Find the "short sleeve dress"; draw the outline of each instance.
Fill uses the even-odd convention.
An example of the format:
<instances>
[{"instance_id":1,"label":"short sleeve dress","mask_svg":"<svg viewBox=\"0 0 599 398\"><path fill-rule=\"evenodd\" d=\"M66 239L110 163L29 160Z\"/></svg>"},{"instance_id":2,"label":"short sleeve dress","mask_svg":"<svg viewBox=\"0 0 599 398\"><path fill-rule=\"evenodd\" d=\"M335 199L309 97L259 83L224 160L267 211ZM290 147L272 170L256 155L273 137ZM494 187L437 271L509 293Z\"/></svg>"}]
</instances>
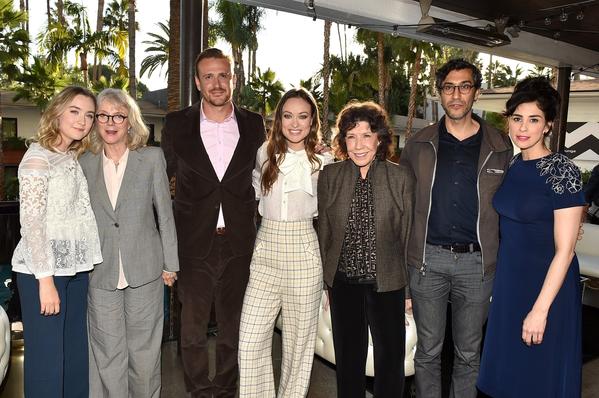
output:
<instances>
[{"instance_id":1,"label":"short sleeve dress","mask_svg":"<svg viewBox=\"0 0 599 398\"><path fill-rule=\"evenodd\" d=\"M508 397L579 397L581 392L581 297L578 259L574 256L562 286L551 306L542 343L538 345L526 346L521 339L523 322L538 296L555 252L554 233L554 210L584 205L580 170L565 156L558 153L552 153L542 158L524 161L519 154L514 158L502 184L493 199L493 204L500 216L500 242L497 267L478 383L479 390L495 398Z\"/></svg>"}]
</instances>

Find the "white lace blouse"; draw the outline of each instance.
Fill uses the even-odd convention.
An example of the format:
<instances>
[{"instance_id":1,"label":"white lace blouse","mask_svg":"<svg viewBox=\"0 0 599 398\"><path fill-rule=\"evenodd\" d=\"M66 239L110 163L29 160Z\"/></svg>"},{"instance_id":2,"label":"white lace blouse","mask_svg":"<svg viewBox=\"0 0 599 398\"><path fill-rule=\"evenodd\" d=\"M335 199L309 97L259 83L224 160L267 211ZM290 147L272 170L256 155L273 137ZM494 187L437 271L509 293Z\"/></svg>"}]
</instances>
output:
<instances>
[{"instance_id":1,"label":"white lace blouse","mask_svg":"<svg viewBox=\"0 0 599 398\"><path fill-rule=\"evenodd\" d=\"M262 170L267 159L266 142L257 151L256 164L253 174L253 184L256 194L256 199L260 200L258 208L260 215L267 219L278 221L290 221L309 220L318 215L317 206L317 181L320 170L327 164L332 163L333 159L332 155L328 153L317 155L321 163L320 169L315 171L306 154L305 150L295 151L289 149L285 155L283 163L279 166L280 174L267 195L263 195L261 189L261 182Z\"/></svg>"},{"instance_id":2,"label":"white lace blouse","mask_svg":"<svg viewBox=\"0 0 599 398\"><path fill-rule=\"evenodd\" d=\"M78 272L91 270L94 264L102 262L100 243L96 222L91 207L86 179L79 164L72 153L53 152L43 148L38 143L33 143L25 154L19 166L18 172L20 199L21 238L13 254L12 263L13 271L34 275L37 279L48 276L71 276Z\"/></svg>"}]
</instances>

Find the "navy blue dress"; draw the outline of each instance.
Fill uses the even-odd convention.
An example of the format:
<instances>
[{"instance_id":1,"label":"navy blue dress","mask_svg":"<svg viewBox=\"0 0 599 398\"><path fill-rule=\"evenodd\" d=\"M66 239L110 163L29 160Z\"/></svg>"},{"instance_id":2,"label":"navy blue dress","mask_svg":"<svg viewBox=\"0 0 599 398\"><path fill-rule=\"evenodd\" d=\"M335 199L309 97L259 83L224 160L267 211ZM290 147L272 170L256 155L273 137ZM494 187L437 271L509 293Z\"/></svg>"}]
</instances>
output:
<instances>
[{"instance_id":1,"label":"navy blue dress","mask_svg":"<svg viewBox=\"0 0 599 398\"><path fill-rule=\"evenodd\" d=\"M500 216L500 243L496 273L479 377L477 385L481 391L495 398L511 397L562 397L566 398L579 397L581 393L581 297L578 260L574 256L562 286L550 308L542 344L526 346L521 339L523 321L532 308L540 292L550 264L555 253L553 210L584 205L580 171L565 155L554 153L541 158L525 161L519 155L514 158L502 184L493 198L493 204Z\"/></svg>"}]
</instances>

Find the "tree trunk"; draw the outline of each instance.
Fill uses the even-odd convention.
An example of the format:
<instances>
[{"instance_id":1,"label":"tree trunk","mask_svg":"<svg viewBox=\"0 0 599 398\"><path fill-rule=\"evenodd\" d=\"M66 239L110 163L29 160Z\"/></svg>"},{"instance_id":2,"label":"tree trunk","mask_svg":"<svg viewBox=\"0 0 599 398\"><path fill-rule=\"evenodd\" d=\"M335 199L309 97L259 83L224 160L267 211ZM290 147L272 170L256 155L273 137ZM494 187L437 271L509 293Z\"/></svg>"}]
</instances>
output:
<instances>
[{"instance_id":1,"label":"tree trunk","mask_svg":"<svg viewBox=\"0 0 599 398\"><path fill-rule=\"evenodd\" d=\"M170 0L170 18L169 22L170 28L169 47L168 70L167 103L167 107L168 113L180 109L180 92L179 87L180 73L179 69L180 51L180 0Z\"/></svg>"},{"instance_id":2,"label":"tree trunk","mask_svg":"<svg viewBox=\"0 0 599 398\"><path fill-rule=\"evenodd\" d=\"M341 39L340 25L337 22L337 30L339 42L340 50L340 56L341 58L345 63L346 59L346 55L344 55L344 50L343 43Z\"/></svg>"},{"instance_id":3,"label":"tree trunk","mask_svg":"<svg viewBox=\"0 0 599 398\"><path fill-rule=\"evenodd\" d=\"M378 99L379 105L385 109L387 109L385 98L385 91L387 74L384 59L384 34L381 32L377 32L377 47L378 69Z\"/></svg>"},{"instance_id":4,"label":"tree trunk","mask_svg":"<svg viewBox=\"0 0 599 398\"><path fill-rule=\"evenodd\" d=\"M48 27L50 26L51 22L51 9L50 0L46 0L47 10L47 19Z\"/></svg>"},{"instance_id":5,"label":"tree trunk","mask_svg":"<svg viewBox=\"0 0 599 398\"><path fill-rule=\"evenodd\" d=\"M135 41L136 33L136 17L135 13L136 0L130 0L129 4L128 17L128 25L129 47L129 92L132 98L137 99L136 80L136 62L135 57L136 39Z\"/></svg>"},{"instance_id":6,"label":"tree trunk","mask_svg":"<svg viewBox=\"0 0 599 398\"><path fill-rule=\"evenodd\" d=\"M3 147L4 135L2 124L2 117L0 113L0 201L3 201L5 198L5 172Z\"/></svg>"},{"instance_id":7,"label":"tree trunk","mask_svg":"<svg viewBox=\"0 0 599 398\"><path fill-rule=\"evenodd\" d=\"M414 118L416 110L416 101L418 85L418 79L420 72L421 67L422 51L422 45L418 44L416 48L416 53L412 72L410 92L407 117L405 137L406 141L410 137Z\"/></svg>"},{"instance_id":8,"label":"tree trunk","mask_svg":"<svg viewBox=\"0 0 599 398\"><path fill-rule=\"evenodd\" d=\"M58 20L63 26L65 26L64 9L63 4L63 0L57 0L56 3L57 10Z\"/></svg>"},{"instance_id":9,"label":"tree trunk","mask_svg":"<svg viewBox=\"0 0 599 398\"><path fill-rule=\"evenodd\" d=\"M202 50L204 50L208 48L209 44L209 20L208 16L209 12L209 5L208 0L203 0L203 7L202 38Z\"/></svg>"},{"instance_id":10,"label":"tree trunk","mask_svg":"<svg viewBox=\"0 0 599 398\"><path fill-rule=\"evenodd\" d=\"M81 52L80 55L81 70L83 74L83 78L85 86L87 87L89 82L88 75L88 70L87 53L85 52Z\"/></svg>"},{"instance_id":11,"label":"tree trunk","mask_svg":"<svg viewBox=\"0 0 599 398\"><path fill-rule=\"evenodd\" d=\"M328 120L329 108L330 82L329 80L330 76L330 35L332 22L329 20L325 20L324 25L324 38L323 61L323 73L322 71L323 86L322 121L321 130L325 142L330 143L331 134Z\"/></svg>"},{"instance_id":12,"label":"tree trunk","mask_svg":"<svg viewBox=\"0 0 599 398\"><path fill-rule=\"evenodd\" d=\"M245 79L243 61L243 56L242 49L236 46L235 48L232 48L232 52L234 64L234 73L236 77L236 82L234 92L234 103L239 103L240 96L244 86L245 86Z\"/></svg>"},{"instance_id":13,"label":"tree trunk","mask_svg":"<svg viewBox=\"0 0 599 398\"><path fill-rule=\"evenodd\" d=\"M97 14L96 27L96 32L99 32L103 30L103 18L104 4L104 0L98 0ZM92 79L95 83L98 81L101 75L101 71L102 67L101 63L96 55L94 53L94 61L92 69L93 73L92 74Z\"/></svg>"}]
</instances>

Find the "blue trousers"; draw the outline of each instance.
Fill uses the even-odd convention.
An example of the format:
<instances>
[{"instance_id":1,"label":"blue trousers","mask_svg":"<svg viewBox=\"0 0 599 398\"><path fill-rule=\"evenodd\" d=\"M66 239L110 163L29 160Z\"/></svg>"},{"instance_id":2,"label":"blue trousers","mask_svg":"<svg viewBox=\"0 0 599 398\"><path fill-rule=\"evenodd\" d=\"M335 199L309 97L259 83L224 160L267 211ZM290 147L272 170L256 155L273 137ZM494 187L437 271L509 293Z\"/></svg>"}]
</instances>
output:
<instances>
[{"instance_id":1,"label":"blue trousers","mask_svg":"<svg viewBox=\"0 0 599 398\"><path fill-rule=\"evenodd\" d=\"M55 276L54 281L60 300L60 311L58 315L46 316L40 314L39 284L33 275L17 273L17 280L21 302L24 333L24 389L26 398L85 398L89 397L88 372L87 303L88 273L84 272L71 276Z\"/></svg>"}]
</instances>

